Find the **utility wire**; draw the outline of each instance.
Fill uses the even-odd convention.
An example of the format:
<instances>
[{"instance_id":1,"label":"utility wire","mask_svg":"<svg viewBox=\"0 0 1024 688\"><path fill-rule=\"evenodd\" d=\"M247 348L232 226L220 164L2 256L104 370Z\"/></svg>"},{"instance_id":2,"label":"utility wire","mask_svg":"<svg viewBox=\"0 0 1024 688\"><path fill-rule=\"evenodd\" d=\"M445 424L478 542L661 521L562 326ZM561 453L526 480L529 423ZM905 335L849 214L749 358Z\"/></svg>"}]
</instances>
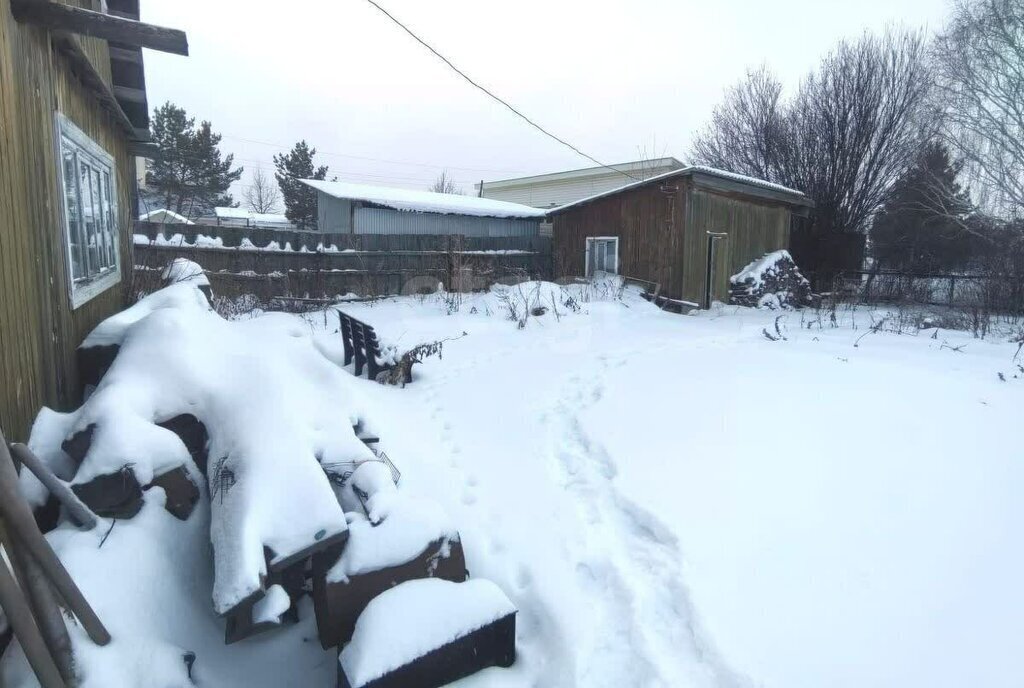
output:
<instances>
[{"instance_id":1,"label":"utility wire","mask_svg":"<svg viewBox=\"0 0 1024 688\"><path fill-rule=\"evenodd\" d=\"M385 9L374 0L366 1L378 10L415 40L432 53L465 80L479 90L505 107L537 130L583 157L602 167L624 175L636 181L640 181L638 178L624 171L603 163L561 138L548 131L521 112L509 103L485 87L475 81L464 72Z\"/></svg>"}]
</instances>

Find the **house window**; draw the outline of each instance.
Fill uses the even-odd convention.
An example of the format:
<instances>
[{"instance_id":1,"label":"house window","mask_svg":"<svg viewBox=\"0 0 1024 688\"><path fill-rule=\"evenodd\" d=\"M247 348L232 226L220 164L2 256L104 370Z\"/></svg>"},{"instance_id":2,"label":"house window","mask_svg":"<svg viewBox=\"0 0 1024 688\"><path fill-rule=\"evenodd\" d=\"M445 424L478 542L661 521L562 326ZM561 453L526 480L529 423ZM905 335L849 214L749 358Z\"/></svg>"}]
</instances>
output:
<instances>
[{"instance_id":1,"label":"house window","mask_svg":"<svg viewBox=\"0 0 1024 688\"><path fill-rule=\"evenodd\" d=\"M618 256L618 237L588 237L586 241L586 276L589 277L599 273L618 274L619 265Z\"/></svg>"},{"instance_id":2,"label":"house window","mask_svg":"<svg viewBox=\"0 0 1024 688\"><path fill-rule=\"evenodd\" d=\"M113 158L63 115L57 115L60 140L61 177L72 303L75 308L120 281L115 171Z\"/></svg>"}]
</instances>

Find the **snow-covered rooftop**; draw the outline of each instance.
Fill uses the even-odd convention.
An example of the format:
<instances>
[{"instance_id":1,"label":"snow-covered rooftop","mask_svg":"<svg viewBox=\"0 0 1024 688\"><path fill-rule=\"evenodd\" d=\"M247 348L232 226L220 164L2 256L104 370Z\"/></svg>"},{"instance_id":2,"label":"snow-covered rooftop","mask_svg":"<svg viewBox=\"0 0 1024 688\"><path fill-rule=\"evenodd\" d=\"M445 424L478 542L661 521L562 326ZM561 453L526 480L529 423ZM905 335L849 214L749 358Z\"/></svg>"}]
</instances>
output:
<instances>
[{"instance_id":1,"label":"snow-covered rooftop","mask_svg":"<svg viewBox=\"0 0 1024 688\"><path fill-rule=\"evenodd\" d=\"M628 190L650 183L670 178L700 174L721 178L745 184L772 192L790 195L794 197L794 201L803 205L811 205L812 203L803 192L764 180L706 166L700 165L690 165L680 169L674 170L637 181L609 190L548 210L548 214L554 214L573 207Z\"/></svg>"},{"instance_id":2,"label":"snow-covered rooftop","mask_svg":"<svg viewBox=\"0 0 1024 688\"><path fill-rule=\"evenodd\" d=\"M161 208L139 215L139 221L155 221L172 222L186 224L195 224L183 215L167 209Z\"/></svg>"},{"instance_id":3,"label":"snow-covered rooftop","mask_svg":"<svg viewBox=\"0 0 1024 688\"><path fill-rule=\"evenodd\" d=\"M374 186L342 182L305 179L301 181L319 191L336 198L361 201L400 210L422 212L489 217L525 218L542 218L545 214L544 210L509 202L462 195Z\"/></svg>"},{"instance_id":4,"label":"snow-covered rooftop","mask_svg":"<svg viewBox=\"0 0 1024 688\"><path fill-rule=\"evenodd\" d=\"M216 207L214 210L216 218L223 219L246 220L253 222L260 223L282 223L287 224L290 222L284 214L258 213L243 208L225 207Z\"/></svg>"}]
</instances>

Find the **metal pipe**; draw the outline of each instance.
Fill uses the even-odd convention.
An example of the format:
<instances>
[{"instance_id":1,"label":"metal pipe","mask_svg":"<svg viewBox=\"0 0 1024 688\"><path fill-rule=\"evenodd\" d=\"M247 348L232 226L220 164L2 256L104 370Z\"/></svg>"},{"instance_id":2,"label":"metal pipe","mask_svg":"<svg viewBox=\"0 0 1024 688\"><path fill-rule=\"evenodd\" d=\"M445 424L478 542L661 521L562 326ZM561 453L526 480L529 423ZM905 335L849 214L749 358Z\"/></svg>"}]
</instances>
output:
<instances>
[{"instance_id":1,"label":"metal pipe","mask_svg":"<svg viewBox=\"0 0 1024 688\"><path fill-rule=\"evenodd\" d=\"M41 636L63 680L69 685L75 685L72 647L63 615L52 587L38 564L13 534L8 533L4 543L18 579L28 601Z\"/></svg>"},{"instance_id":2,"label":"metal pipe","mask_svg":"<svg viewBox=\"0 0 1024 688\"><path fill-rule=\"evenodd\" d=\"M18 490L17 475L6 441L0 431L0 513L10 530L25 546L38 563L47 577L81 623L91 639L98 645L107 645L112 638L39 530L28 504Z\"/></svg>"},{"instance_id":3,"label":"metal pipe","mask_svg":"<svg viewBox=\"0 0 1024 688\"><path fill-rule=\"evenodd\" d=\"M58 478L26 445L19 443L11 443L9 448L13 458L26 466L57 499L67 509L70 516L77 524L89 530L94 529L98 521L96 515L83 503L78 498L66 483Z\"/></svg>"},{"instance_id":4,"label":"metal pipe","mask_svg":"<svg viewBox=\"0 0 1024 688\"><path fill-rule=\"evenodd\" d=\"M0 557L0 604L35 674L43 688L67 688L49 654L34 620L30 609L21 591L2 557Z\"/></svg>"}]
</instances>

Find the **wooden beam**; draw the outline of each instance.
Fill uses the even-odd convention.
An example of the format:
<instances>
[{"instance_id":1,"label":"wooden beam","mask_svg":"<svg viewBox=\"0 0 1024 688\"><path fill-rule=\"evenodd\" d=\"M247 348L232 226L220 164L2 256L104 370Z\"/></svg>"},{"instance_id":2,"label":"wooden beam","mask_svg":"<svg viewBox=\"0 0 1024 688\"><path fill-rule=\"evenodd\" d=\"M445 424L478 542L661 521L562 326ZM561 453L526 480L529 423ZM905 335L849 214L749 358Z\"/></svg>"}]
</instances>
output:
<instances>
[{"instance_id":1,"label":"wooden beam","mask_svg":"<svg viewBox=\"0 0 1024 688\"><path fill-rule=\"evenodd\" d=\"M54 31L63 31L150 49L182 55L188 55L187 35L182 31L144 23L139 21L62 4L51 0L12 0L12 13L17 21L36 25Z\"/></svg>"},{"instance_id":2,"label":"wooden beam","mask_svg":"<svg viewBox=\"0 0 1024 688\"><path fill-rule=\"evenodd\" d=\"M113 46L108 47L111 59L125 62L129 62L138 64L142 63L142 56L140 50L136 49L124 48Z\"/></svg>"},{"instance_id":3,"label":"wooden beam","mask_svg":"<svg viewBox=\"0 0 1024 688\"><path fill-rule=\"evenodd\" d=\"M75 35L61 31L53 31L54 45L68 57L74 70L87 88L92 91L104 108L111 114L115 121L125 132L130 140L137 138L136 129L118 102L113 93L105 83Z\"/></svg>"},{"instance_id":4,"label":"wooden beam","mask_svg":"<svg viewBox=\"0 0 1024 688\"><path fill-rule=\"evenodd\" d=\"M146 104L147 100L145 89L133 88L115 84L113 87L114 96L121 101L125 101Z\"/></svg>"}]
</instances>

